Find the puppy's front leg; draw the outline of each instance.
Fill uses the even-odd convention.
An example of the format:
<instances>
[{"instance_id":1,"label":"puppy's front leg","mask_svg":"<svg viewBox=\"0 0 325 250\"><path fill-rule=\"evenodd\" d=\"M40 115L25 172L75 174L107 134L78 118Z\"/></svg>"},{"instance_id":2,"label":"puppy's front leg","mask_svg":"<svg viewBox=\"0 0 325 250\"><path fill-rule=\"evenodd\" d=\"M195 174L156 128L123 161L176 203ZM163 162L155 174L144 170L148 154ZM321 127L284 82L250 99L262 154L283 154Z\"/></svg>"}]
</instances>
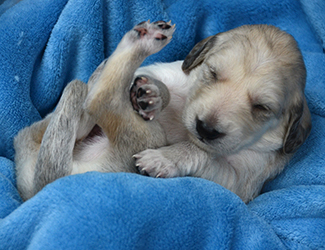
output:
<instances>
[{"instance_id":1,"label":"puppy's front leg","mask_svg":"<svg viewBox=\"0 0 325 250\"><path fill-rule=\"evenodd\" d=\"M194 176L198 175L202 170L202 166L210 165L211 157L208 153L200 149L195 145L188 141L178 143L157 149L148 149L134 155L134 157L136 160L136 164L141 174L148 175L152 177L158 177L167 178L171 177Z\"/></svg>"}]
</instances>

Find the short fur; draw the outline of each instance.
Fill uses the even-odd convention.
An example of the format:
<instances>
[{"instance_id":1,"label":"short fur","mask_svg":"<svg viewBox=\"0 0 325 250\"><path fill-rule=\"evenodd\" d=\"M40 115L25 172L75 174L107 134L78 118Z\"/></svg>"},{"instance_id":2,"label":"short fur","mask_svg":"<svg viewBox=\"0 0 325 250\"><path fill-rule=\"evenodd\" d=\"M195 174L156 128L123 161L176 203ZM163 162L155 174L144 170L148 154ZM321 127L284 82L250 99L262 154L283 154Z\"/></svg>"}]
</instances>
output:
<instances>
[{"instance_id":1,"label":"short fur","mask_svg":"<svg viewBox=\"0 0 325 250\"><path fill-rule=\"evenodd\" d=\"M279 174L293 154L308 137L311 127L310 114L304 94L306 72L301 53L293 37L273 26L263 25L244 26L209 37L198 43L184 60L168 64L159 64L137 69L145 58L163 48L169 41L174 30L170 23L158 22L151 24L145 22L137 26L125 35L113 55L101 64L90 79L87 85L79 81L73 81L67 86L55 111L44 119L21 131L15 140L17 175L17 186L24 200L30 198L47 184L63 176L91 171L112 172L138 172L155 177L195 176L205 178L222 185L240 196L246 203L257 196L265 182Z\"/></svg>"}]
</instances>

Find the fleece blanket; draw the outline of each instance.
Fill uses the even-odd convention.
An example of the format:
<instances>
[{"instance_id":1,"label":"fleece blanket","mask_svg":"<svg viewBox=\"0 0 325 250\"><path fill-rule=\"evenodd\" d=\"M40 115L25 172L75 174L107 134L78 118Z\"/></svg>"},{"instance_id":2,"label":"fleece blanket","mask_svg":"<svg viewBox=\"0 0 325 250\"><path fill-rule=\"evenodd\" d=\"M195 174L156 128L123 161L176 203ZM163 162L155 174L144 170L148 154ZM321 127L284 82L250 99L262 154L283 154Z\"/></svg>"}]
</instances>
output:
<instances>
[{"instance_id":1,"label":"fleece blanket","mask_svg":"<svg viewBox=\"0 0 325 250\"><path fill-rule=\"evenodd\" d=\"M0 249L252 249L325 249L325 52L325 2L321 0L231 0L71 0L1 0L0 8ZM190 177L166 179L156 179L129 173L100 173L94 172L62 178L47 186L33 198L23 203L16 190L13 139L19 130L40 119L53 110L66 84L76 78L86 81L102 60L110 55L124 34L136 24L147 19L153 20L172 20L177 26L172 42L159 53L148 58L144 63L167 62L183 59L195 43L206 37L241 25L263 23L275 25L288 32L296 38L302 51L308 72L306 94L312 115L313 128L309 138L279 176L266 184L261 195L248 204L244 204L236 195L216 184L203 179Z\"/></svg>"}]
</instances>

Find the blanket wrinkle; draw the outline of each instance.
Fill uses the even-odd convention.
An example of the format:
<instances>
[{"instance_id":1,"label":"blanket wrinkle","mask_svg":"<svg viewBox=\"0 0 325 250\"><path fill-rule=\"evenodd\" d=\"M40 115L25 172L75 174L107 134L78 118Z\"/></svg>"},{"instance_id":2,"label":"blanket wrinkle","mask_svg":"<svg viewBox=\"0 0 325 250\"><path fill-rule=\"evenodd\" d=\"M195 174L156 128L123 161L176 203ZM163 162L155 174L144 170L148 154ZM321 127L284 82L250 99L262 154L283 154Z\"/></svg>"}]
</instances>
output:
<instances>
[{"instance_id":1,"label":"blanket wrinkle","mask_svg":"<svg viewBox=\"0 0 325 250\"><path fill-rule=\"evenodd\" d=\"M325 4L323 0L233 0L186 0L41 0L0 0L0 249L204 249L325 249L325 70ZM142 65L182 60L197 42L209 36L246 24L269 24L277 26L295 37L302 52L307 70L306 97L311 111L313 127L310 136L287 165L282 173L273 180L266 183L260 195L248 204L244 204L235 194L212 182L198 178L189 177L166 179L158 179L127 173L101 173L93 172L61 178L48 185L33 198L23 203L16 188L13 139L19 130L39 120L54 109L65 86L74 78L86 82L97 66L113 52L123 35L135 25L148 19L170 21L176 24L176 31L170 44L160 52L147 58Z\"/></svg>"},{"instance_id":2,"label":"blanket wrinkle","mask_svg":"<svg viewBox=\"0 0 325 250\"><path fill-rule=\"evenodd\" d=\"M323 17L325 10L325 2L321 0L315 0L311 2L307 0L300 0L300 1L302 8L306 14L306 17L309 23L312 27L323 48L323 52L325 53L325 38L324 40L325 34L325 24L323 21Z\"/></svg>"}]
</instances>

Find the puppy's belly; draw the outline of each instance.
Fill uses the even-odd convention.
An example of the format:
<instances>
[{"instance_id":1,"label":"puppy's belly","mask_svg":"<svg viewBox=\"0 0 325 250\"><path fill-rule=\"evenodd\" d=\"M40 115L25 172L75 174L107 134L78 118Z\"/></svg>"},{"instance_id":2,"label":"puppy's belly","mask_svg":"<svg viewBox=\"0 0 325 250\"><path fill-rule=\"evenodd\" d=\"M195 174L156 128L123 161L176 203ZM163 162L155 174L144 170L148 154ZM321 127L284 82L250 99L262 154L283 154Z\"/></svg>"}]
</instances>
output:
<instances>
[{"instance_id":1,"label":"puppy's belly","mask_svg":"<svg viewBox=\"0 0 325 250\"><path fill-rule=\"evenodd\" d=\"M138 69L137 74L147 74L165 83L170 92L171 99L169 104L161 113L158 119L158 121L164 129L167 139L167 144L173 144L182 141L188 140L188 132L182 121L182 114L186 100L187 95L190 86L187 83L187 77L181 70L182 61L177 62L152 65ZM132 167L128 166L131 160L126 159L128 156L124 154L119 157L117 152L113 153L114 149L110 144L109 140L104 134L99 131L95 131L97 135L76 144L73 157L73 169L71 174L85 173L89 171L112 172L122 172L120 171L134 172ZM123 164L118 164L118 162L123 162Z\"/></svg>"},{"instance_id":2,"label":"puppy's belly","mask_svg":"<svg viewBox=\"0 0 325 250\"><path fill-rule=\"evenodd\" d=\"M108 138L105 136L96 136L82 142L77 143L74 150L73 159L73 169L71 174L76 174L83 173L91 171L98 171L102 172L104 171L103 167L105 163L106 158L109 151L110 145Z\"/></svg>"}]
</instances>

